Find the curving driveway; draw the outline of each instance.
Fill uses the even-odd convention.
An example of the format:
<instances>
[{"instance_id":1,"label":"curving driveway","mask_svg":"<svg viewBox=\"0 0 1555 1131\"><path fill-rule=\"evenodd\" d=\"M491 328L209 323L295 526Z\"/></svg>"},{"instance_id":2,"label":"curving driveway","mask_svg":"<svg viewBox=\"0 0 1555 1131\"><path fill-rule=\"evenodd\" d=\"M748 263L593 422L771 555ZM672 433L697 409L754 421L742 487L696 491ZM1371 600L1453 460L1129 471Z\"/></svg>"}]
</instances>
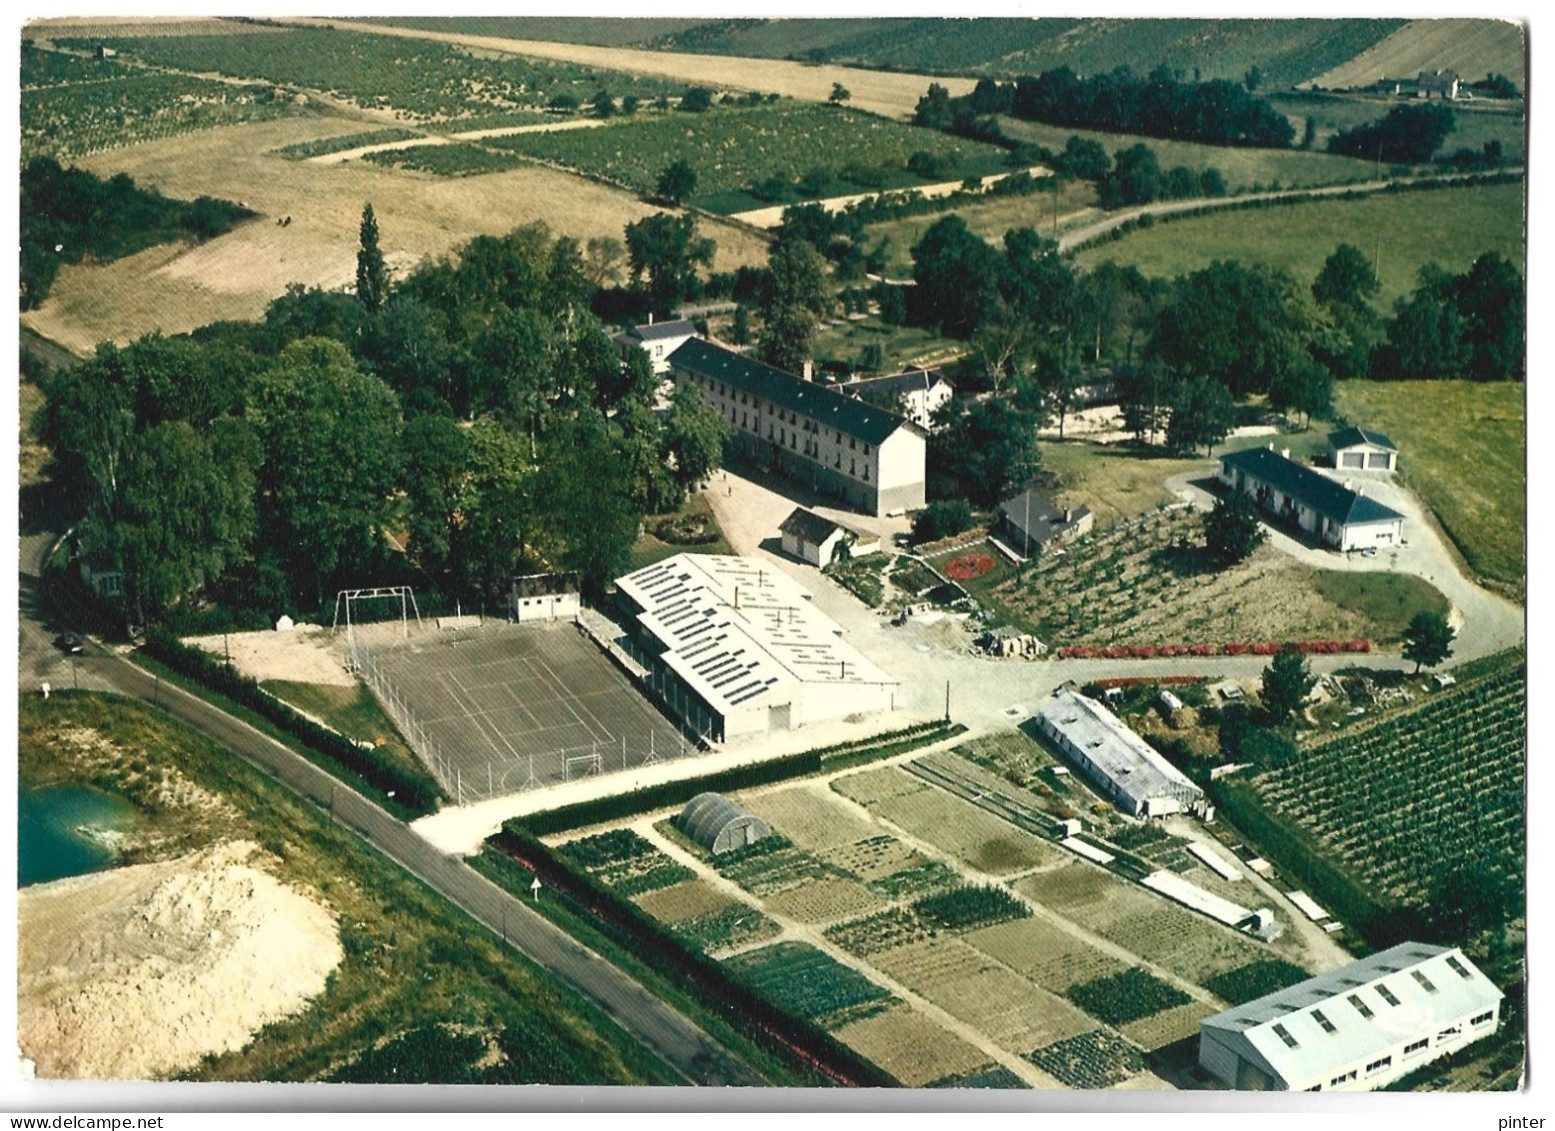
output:
<instances>
[{"instance_id":1,"label":"curving driveway","mask_svg":"<svg viewBox=\"0 0 1555 1131\"><path fill-rule=\"evenodd\" d=\"M1434 520L1418 496L1386 473L1331 473L1330 469L1312 468L1334 480L1348 480L1364 494L1405 515L1402 544L1393 550L1379 550L1373 558L1314 547L1273 526L1266 526L1271 544L1303 563L1319 569L1360 572L1401 572L1420 577L1435 586L1452 603L1449 620L1457 631L1452 659L1459 662L1483 656L1518 645L1526 638L1525 609L1476 585L1465 573ZM1214 473L1209 467L1204 472L1175 476L1166 482L1171 492L1202 510L1211 510L1215 498L1196 483Z\"/></svg>"}]
</instances>

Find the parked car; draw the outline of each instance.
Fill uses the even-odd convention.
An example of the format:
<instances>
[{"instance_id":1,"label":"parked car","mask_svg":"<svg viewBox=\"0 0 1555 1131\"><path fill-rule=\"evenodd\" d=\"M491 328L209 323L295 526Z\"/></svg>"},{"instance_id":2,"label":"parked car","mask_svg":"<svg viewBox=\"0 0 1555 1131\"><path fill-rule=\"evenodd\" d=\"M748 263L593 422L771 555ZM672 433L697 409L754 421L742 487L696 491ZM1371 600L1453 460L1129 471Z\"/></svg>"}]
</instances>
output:
<instances>
[{"instance_id":1,"label":"parked car","mask_svg":"<svg viewBox=\"0 0 1555 1131\"><path fill-rule=\"evenodd\" d=\"M84 641L79 635L69 632L64 632L55 637L53 642L54 646L62 652L69 654L81 653L84 649Z\"/></svg>"}]
</instances>

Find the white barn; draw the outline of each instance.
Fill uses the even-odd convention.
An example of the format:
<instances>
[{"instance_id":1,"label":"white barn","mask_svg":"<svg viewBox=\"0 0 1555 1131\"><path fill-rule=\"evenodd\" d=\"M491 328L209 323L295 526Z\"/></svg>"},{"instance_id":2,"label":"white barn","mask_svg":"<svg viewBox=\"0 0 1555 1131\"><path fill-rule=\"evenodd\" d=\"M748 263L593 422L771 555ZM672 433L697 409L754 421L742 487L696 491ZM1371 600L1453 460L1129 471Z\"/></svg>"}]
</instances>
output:
<instances>
[{"instance_id":1,"label":"white barn","mask_svg":"<svg viewBox=\"0 0 1555 1131\"><path fill-rule=\"evenodd\" d=\"M1381 433L1356 427L1351 427L1330 433L1328 437L1329 454L1334 468L1345 471L1395 471L1398 450L1389 437Z\"/></svg>"},{"instance_id":2,"label":"white barn","mask_svg":"<svg viewBox=\"0 0 1555 1131\"><path fill-rule=\"evenodd\" d=\"M870 537L803 507L796 507L779 527L783 552L823 569L837 560L838 551L845 547L849 556L857 557L880 550L879 537Z\"/></svg>"},{"instance_id":3,"label":"white barn","mask_svg":"<svg viewBox=\"0 0 1555 1131\"><path fill-rule=\"evenodd\" d=\"M1502 992L1456 948L1407 942L1201 1021L1199 1065L1227 1085L1240 1090L1371 1091L1497 1030Z\"/></svg>"},{"instance_id":4,"label":"white barn","mask_svg":"<svg viewBox=\"0 0 1555 1131\"><path fill-rule=\"evenodd\" d=\"M900 684L841 638L842 628L812 605L808 592L785 574L760 560L721 555L679 554L616 580L622 608L633 618L635 643L651 668L650 682L673 711L708 741L728 741L845 717L894 709Z\"/></svg>"},{"instance_id":5,"label":"white barn","mask_svg":"<svg viewBox=\"0 0 1555 1131\"><path fill-rule=\"evenodd\" d=\"M1402 539L1402 515L1353 488L1349 481L1342 484L1288 458L1288 452L1274 452L1272 444L1266 448L1255 448L1221 455L1218 479L1230 489L1253 496L1262 510L1277 521L1299 528L1329 546L1344 551L1398 545Z\"/></svg>"},{"instance_id":6,"label":"white barn","mask_svg":"<svg viewBox=\"0 0 1555 1131\"><path fill-rule=\"evenodd\" d=\"M1203 791L1099 702L1062 687L1039 710L1036 717L1039 730L1090 777L1099 790L1127 814L1144 817L1161 816L1184 811L1203 799Z\"/></svg>"}]
</instances>

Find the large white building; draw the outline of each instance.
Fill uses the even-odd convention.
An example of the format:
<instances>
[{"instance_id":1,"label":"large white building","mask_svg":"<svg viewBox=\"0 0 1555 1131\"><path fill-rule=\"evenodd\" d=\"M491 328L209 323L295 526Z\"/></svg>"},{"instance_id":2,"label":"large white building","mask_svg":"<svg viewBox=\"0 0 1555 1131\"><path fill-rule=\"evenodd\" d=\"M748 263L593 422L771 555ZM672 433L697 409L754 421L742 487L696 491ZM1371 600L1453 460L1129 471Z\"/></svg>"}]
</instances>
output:
<instances>
[{"instance_id":1,"label":"large white building","mask_svg":"<svg viewBox=\"0 0 1555 1131\"><path fill-rule=\"evenodd\" d=\"M842 628L813 606L806 590L768 562L732 556L681 554L631 573L615 582L625 610L634 618L636 643L652 669L652 683L670 707L707 740L726 741L848 716L893 709L900 684L841 638Z\"/></svg>"},{"instance_id":2,"label":"large white building","mask_svg":"<svg viewBox=\"0 0 1555 1131\"><path fill-rule=\"evenodd\" d=\"M1111 799L1122 811L1134 816L1151 817L1184 811L1203 799L1203 791L1100 703L1067 688L1059 688L1035 715L1039 730L1084 771L1103 795Z\"/></svg>"},{"instance_id":3,"label":"large white building","mask_svg":"<svg viewBox=\"0 0 1555 1131\"><path fill-rule=\"evenodd\" d=\"M795 480L868 514L879 516L920 508L925 504L926 430L901 416L750 359L703 340L692 337L668 356L676 388L689 383L730 422L732 447L745 459Z\"/></svg>"},{"instance_id":4,"label":"large white building","mask_svg":"<svg viewBox=\"0 0 1555 1131\"><path fill-rule=\"evenodd\" d=\"M1443 1055L1494 1033L1503 994L1458 949L1417 943L1404 943L1201 1021L1199 1065L1229 1086L1242 1090L1367 1091L1376 1089Z\"/></svg>"},{"instance_id":5,"label":"large white building","mask_svg":"<svg viewBox=\"0 0 1555 1131\"><path fill-rule=\"evenodd\" d=\"M1229 488L1252 496L1264 512L1280 522L1297 527L1327 545L1342 550L1397 546L1402 538L1402 515L1345 483L1341 483L1289 459L1288 452L1275 452L1271 443L1268 448L1255 448L1221 455L1219 480Z\"/></svg>"},{"instance_id":6,"label":"large white building","mask_svg":"<svg viewBox=\"0 0 1555 1131\"><path fill-rule=\"evenodd\" d=\"M857 379L840 387L843 393L879 404L883 402L926 430L933 431L933 415L954 397L954 386L939 370L919 369L885 376Z\"/></svg>"}]
</instances>

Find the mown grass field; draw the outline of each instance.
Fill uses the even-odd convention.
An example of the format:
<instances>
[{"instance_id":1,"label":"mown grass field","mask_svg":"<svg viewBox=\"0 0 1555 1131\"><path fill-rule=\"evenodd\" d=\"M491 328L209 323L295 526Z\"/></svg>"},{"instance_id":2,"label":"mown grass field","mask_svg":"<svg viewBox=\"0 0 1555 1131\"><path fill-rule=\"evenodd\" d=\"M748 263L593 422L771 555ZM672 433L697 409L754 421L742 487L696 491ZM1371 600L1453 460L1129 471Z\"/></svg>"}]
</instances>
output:
<instances>
[{"instance_id":1,"label":"mown grass field","mask_svg":"<svg viewBox=\"0 0 1555 1131\"><path fill-rule=\"evenodd\" d=\"M1526 388L1520 383L1479 383L1466 381L1354 382L1339 383L1335 390L1336 413L1349 421L1384 432L1400 447L1399 476L1423 497L1473 571L1520 596L1525 585L1526 564L1524 543L1527 527L1526 434L1527 427Z\"/></svg>"},{"instance_id":2,"label":"mown grass field","mask_svg":"<svg viewBox=\"0 0 1555 1131\"><path fill-rule=\"evenodd\" d=\"M672 1084L680 1079L569 988L499 945L489 932L370 850L321 812L217 745L150 708L116 698L63 692L46 701L28 697L19 705L19 748L23 771L40 783L86 782L126 797L156 837L149 859L169 859L203 845L238 839L254 840L273 858L269 866L280 880L324 902L339 919L344 957L323 995L297 1016L266 1026L244 1049L208 1057L187 1077L215 1081L310 1081L332 1076L387 1041L442 1023L480 1036L481 1065L424 1064L426 1072L467 1069L474 1079L577 1084ZM219 808L168 801L167 782L189 782L223 802ZM404 1070L379 1082L415 1082ZM487 1057L488 1040L502 1051Z\"/></svg>"},{"instance_id":3,"label":"mown grass field","mask_svg":"<svg viewBox=\"0 0 1555 1131\"><path fill-rule=\"evenodd\" d=\"M1110 154L1143 143L1155 153L1163 170L1182 165L1197 172L1212 167L1220 170L1228 190L1232 193L1279 187L1303 187L1364 181L1375 176L1375 167L1369 162L1312 151L1223 147L1136 135L1098 132L1005 118L999 119L1007 135L1061 151L1071 135L1095 140Z\"/></svg>"},{"instance_id":4,"label":"mown grass field","mask_svg":"<svg viewBox=\"0 0 1555 1131\"><path fill-rule=\"evenodd\" d=\"M1310 284L1340 242L1352 243L1376 258L1382 289L1375 302L1379 310L1388 312L1394 299L1413 290L1419 268L1431 262L1461 273L1483 252L1497 251L1522 269L1524 254L1524 185L1508 184L1372 195L1361 199L1316 201L1216 213L1168 222L1081 251L1075 259L1082 269L1109 260L1138 267L1146 275L1174 277L1225 259L1267 264L1290 272L1303 287Z\"/></svg>"},{"instance_id":5,"label":"mown grass field","mask_svg":"<svg viewBox=\"0 0 1555 1131\"><path fill-rule=\"evenodd\" d=\"M920 151L939 156L946 164L946 175L932 178L935 182L1008 171L1002 149L848 110L790 102L751 107L719 107L701 114L680 113L618 122L598 129L522 135L490 140L491 145L597 175L645 193L653 191L664 168L675 158L687 159L697 174L696 189L689 202L724 214L769 204L745 193L752 184L775 176L793 181L816 171L817 197L926 183L904 168L910 155ZM879 183L863 185L844 179L849 165L864 170Z\"/></svg>"}]
</instances>

